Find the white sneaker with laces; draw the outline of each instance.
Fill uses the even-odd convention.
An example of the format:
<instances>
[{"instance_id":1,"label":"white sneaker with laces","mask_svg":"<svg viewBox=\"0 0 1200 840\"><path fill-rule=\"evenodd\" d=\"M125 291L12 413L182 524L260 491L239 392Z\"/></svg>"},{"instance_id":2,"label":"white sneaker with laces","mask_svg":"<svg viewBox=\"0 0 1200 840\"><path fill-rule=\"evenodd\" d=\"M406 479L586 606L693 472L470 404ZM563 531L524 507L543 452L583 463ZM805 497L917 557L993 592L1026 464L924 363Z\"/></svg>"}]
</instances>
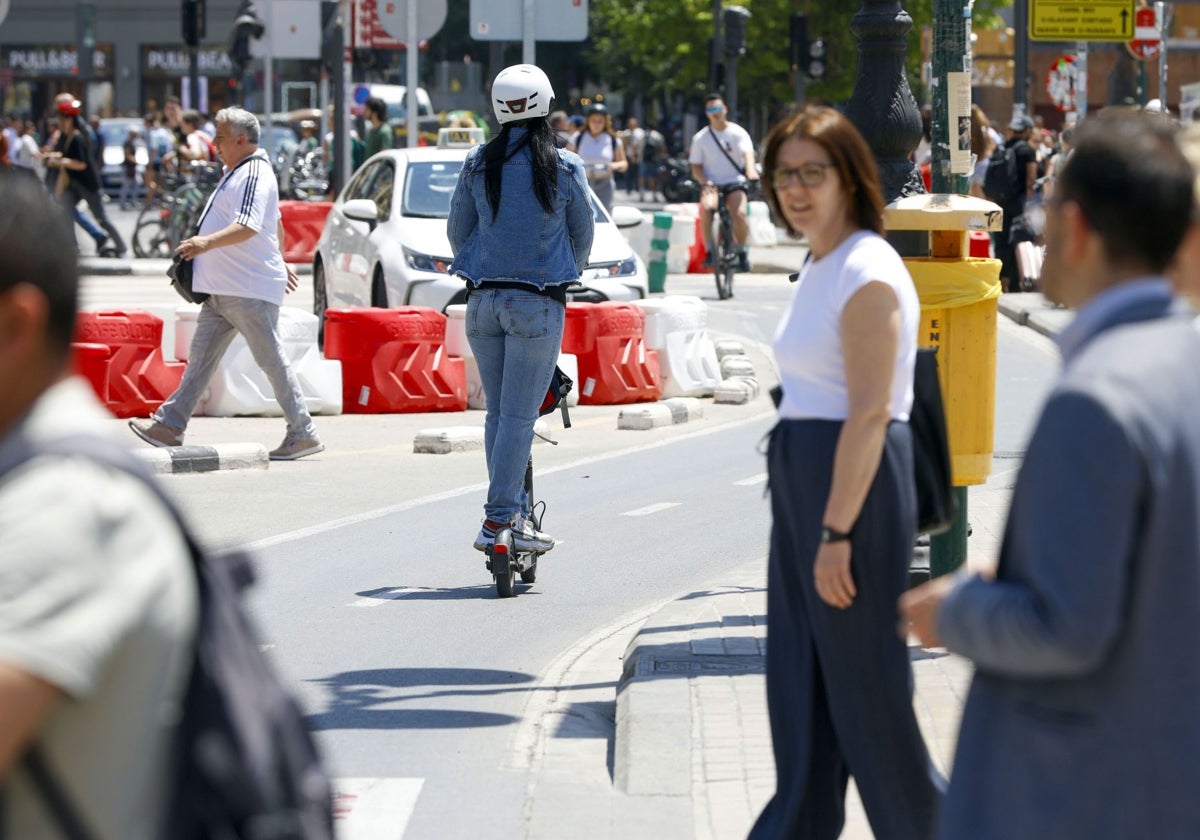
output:
<instances>
[{"instance_id":1,"label":"white sneaker with laces","mask_svg":"<svg viewBox=\"0 0 1200 840\"><path fill-rule=\"evenodd\" d=\"M537 530L528 516L517 516L511 524L514 546L517 551L526 552L544 553L554 549L556 542L553 537Z\"/></svg>"}]
</instances>

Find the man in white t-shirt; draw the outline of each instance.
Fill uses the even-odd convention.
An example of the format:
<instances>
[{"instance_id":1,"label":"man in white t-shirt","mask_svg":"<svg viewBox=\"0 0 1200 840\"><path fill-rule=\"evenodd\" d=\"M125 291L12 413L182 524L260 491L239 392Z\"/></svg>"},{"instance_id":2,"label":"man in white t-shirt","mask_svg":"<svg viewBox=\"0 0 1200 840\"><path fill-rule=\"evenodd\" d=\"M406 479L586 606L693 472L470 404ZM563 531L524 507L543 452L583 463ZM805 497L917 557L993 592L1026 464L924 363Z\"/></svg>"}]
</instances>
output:
<instances>
[{"instance_id":1,"label":"man in white t-shirt","mask_svg":"<svg viewBox=\"0 0 1200 840\"><path fill-rule=\"evenodd\" d=\"M54 838L66 836L29 774L32 746L91 837L151 840L158 836L167 800L175 730L171 713L181 701L193 650L198 607L196 578L190 551L172 514L145 481L82 457L36 453L63 438L109 434L112 420L86 381L67 375L78 291L74 233L60 207L34 178L0 173L0 310L0 587L0 773L4 783L0 835L11 838Z\"/></svg>"},{"instance_id":2,"label":"man in white t-shirt","mask_svg":"<svg viewBox=\"0 0 1200 840\"><path fill-rule=\"evenodd\" d=\"M270 384L287 421L287 433L281 445L270 453L271 460L293 460L323 451L299 384L282 345L277 326L283 296L297 287L298 278L282 257L284 234L279 208L277 183L268 155L259 147L260 127L256 116L235 106L217 112L215 141L226 170L203 213L198 233L182 242L175 253L194 262L193 290L210 294L202 305L181 385L151 418L130 420L134 432L154 446L181 446L186 425L235 333L241 333Z\"/></svg>"},{"instance_id":3,"label":"man in white t-shirt","mask_svg":"<svg viewBox=\"0 0 1200 840\"><path fill-rule=\"evenodd\" d=\"M709 94L705 101L705 112L710 124L694 134L689 151L689 161L693 179L702 186L700 206L701 224L707 248L706 265L710 265L714 251L713 236L713 215L716 210L718 198L717 187L734 183L741 179L757 181L759 177L755 161L754 146L749 134L740 126L728 120L726 105L718 94ZM726 204L732 215L734 240L741 253L741 271L750 271L745 244L749 233L746 192L741 190L730 192L726 197Z\"/></svg>"}]
</instances>

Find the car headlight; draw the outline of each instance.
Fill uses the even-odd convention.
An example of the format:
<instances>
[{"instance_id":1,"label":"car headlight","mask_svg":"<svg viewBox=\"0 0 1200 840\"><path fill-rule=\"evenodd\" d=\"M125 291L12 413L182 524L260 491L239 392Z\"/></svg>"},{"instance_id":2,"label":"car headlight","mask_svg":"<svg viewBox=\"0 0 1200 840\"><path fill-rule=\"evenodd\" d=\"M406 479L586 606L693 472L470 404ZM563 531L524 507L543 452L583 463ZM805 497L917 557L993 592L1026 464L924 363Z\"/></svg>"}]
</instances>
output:
<instances>
[{"instance_id":1,"label":"car headlight","mask_svg":"<svg viewBox=\"0 0 1200 840\"><path fill-rule=\"evenodd\" d=\"M625 277L637 275L638 267L636 257L632 256L619 262L589 266L592 277L600 278L609 277Z\"/></svg>"},{"instance_id":2,"label":"car headlight","mask_svg":"<svg viewBox=\"0 0 1200 840\"><path fill-rule=\"evenodd\" d=\"M447 274L452 260L431 256L404 248L404 253L408 266L415 270Z\"/></svg>"}]
</instances>

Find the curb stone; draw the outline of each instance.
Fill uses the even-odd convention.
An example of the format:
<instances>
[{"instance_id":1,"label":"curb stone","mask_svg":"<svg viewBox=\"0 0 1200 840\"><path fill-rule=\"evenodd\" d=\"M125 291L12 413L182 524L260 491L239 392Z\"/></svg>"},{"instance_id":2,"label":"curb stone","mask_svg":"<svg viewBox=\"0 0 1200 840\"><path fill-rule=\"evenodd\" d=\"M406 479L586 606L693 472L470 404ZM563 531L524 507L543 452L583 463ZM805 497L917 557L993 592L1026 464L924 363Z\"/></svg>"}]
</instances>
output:
<instances>
[{"instance_id":1,"label":"curb stone","mask_svg":"<svg viewBox=\"0 0 1200 840\"><path fill-rule=\"evenodd\" d=\"M418 454L444 454L482 450L484 446L484 426L452 426L418 431L413 440L413 453ZM543 419L539 419L534 426L534 445L543 441L537 436L552 437L549 424Z\"/></svg>"},{"instance_id":2,"label":"curb stone","mask_svg":"<svg viewBox=\"0 0 1200 840\"><path fill-rule=\"evenodd\" d=\"M755 372L752 360L747 355L728 355L720 359L720 371L723 379L728 379L736 377L755 377Z\"/></svg>"},{"instance_id":3,"label":"curb stone","mask_svg":"<svg viewBox=\"0 0 1200 840\"><path fill-rule=\"evenodd\" d=\"M617 426L619 430L648 430L659 427L681 424L703 417L703 404L697 398L685 397L678 397L664 400L653 404L633 406L624 408L619 413Z\"/></svg>"},{"instance_id":4,"label":"curb stone","mask_svg":"<svg viewBox=\"0 0 1200 840\"><path fill-rule=\"evenodd\" d=\"M757 398L760 392L757 378L741 376L734 376L723 381L714 388L713 401L717 404L745 404Z\"/></svg>"},{"instance_id":5,"label":"curb stone","mask_svg":"<svg viewBox=\"0 0 1200 840\"><path fill-rule=\"evenodd\" d=\"M719 361L723 361L726 357L735 356L747 356L746 351L742 342L734 339L719 339L714 342L714 349Z\"/></svg>"},{"instance_id":6,"label":"curb stone","mask_svg":"<svg viewBox=\"0 0 1200 840\"><path fill-rule=\"evenodd\" d=\"M239 469L268 469L269 457L266 449L262 444L234 443L214 446L191 445L132 450L137 457L146 463L153 472L163 474L195 473Z\"/></svg>"}]
</instances>

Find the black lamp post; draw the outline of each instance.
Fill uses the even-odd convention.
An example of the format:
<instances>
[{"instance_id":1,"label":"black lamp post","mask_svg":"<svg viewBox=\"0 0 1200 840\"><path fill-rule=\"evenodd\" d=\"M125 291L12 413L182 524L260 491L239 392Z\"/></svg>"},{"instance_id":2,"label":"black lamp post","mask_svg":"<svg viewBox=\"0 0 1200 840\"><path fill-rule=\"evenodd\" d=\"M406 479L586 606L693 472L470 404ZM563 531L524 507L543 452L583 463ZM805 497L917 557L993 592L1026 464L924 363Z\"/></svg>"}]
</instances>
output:
<instances>
[{"instance_id":1,"label":"black lamp post","mask_svg":"<svg viewBox=\"0 0 1200 840\"><path fill-rule=\"evenodd\" d=\"M919 144L922 133L920 113L908 83L905 67L908 34L914 23L897 0L863 0L862 7L851 20L850 27L858 42L858 61L855 85L845 112L861 133L874 153L878 164L885 203L902 197L926 192L918 169L908 156Z\"/></svg>"}]
</instances>

